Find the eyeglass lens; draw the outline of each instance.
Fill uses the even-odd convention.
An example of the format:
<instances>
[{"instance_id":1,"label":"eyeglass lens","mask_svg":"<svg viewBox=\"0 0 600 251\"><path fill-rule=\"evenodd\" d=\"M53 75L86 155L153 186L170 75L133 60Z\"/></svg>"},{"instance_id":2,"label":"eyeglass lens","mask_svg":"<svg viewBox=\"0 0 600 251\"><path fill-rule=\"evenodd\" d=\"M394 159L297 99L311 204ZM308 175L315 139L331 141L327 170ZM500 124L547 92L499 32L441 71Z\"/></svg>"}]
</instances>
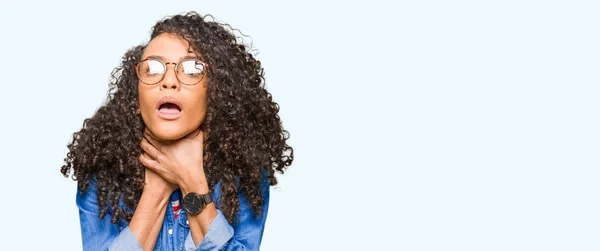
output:
<instances>
[{"instance_id":1,"label":"eyeglass lens","mask_svg":"<svg viewBox=\"0 0 600 251\"><path fill-rule=\"evenodd\" d=\"M200 82L205 74L205 69L204 65L194 60L188 60L179 63L176 67L176 75L179 81L187 85L192 85ZM161 81L167 70L166 66L163 62L156 60L148 60L141 62L138 66L138 71L137 73L142 82L149 84L155 84Z\"/></svg>"}]
</instances>

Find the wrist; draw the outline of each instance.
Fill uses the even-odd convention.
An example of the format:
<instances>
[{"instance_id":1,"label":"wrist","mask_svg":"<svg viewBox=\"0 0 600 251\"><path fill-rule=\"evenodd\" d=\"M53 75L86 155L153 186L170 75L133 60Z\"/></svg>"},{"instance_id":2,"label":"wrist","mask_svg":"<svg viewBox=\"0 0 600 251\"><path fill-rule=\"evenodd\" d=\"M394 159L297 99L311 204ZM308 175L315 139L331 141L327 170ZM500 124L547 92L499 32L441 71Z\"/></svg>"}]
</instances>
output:
<instances>
[{"instance_id":1,"label":"wrist","mask_svg":"<svg viewBox=\"0 0 600 251\"><path fill-rule=\"evenodd\" d=\"M182 179L182 182L180 182L179 186L182 192L183 197L184 196L191 192L197 193L200 194L205 194L210 192L208 191L210 191L208 187L207 180L203 172L199 172L199 173L187 175L186 179Z\"/></svg>"},{"instance_id":2,"label":"wrist","mask_svg":"<svg viewBox=\"0 0 600 251\"><path fill-rule=\"evenodd\" d=\"M155 187L146 185L143 190L143 194L146 194L157 199L165 199L169 198L174 189L170 189L166 187Z\"/></svg>"},{"instance_id":3,"label":"wrist","mask_svg":"<svg viewBox=\"0 0 600 251\"><path fill-rule=\"evenodd\" d=\"M196 184L184 185L180 186L181 191L183 196L187 195L188 193L193 192L199 194L204 194L209 193L210 189L209 191L207 184L205 183L201 183L203 184Z\"/></svg>"},{"instance_id":4,"label":"wrist","mask_svg":"<svg viewBox=\"0 0 600 251\"><path fill-rule=\"evenodd\" d=\"M155 209L159 209L166 206L168 203L168 201L170 194L168 194L163 191L154 190L150 189L144 189L138 205L139 208L139 204L143 204L150 209L151 208Z\"/></svg>"}]
</instances>

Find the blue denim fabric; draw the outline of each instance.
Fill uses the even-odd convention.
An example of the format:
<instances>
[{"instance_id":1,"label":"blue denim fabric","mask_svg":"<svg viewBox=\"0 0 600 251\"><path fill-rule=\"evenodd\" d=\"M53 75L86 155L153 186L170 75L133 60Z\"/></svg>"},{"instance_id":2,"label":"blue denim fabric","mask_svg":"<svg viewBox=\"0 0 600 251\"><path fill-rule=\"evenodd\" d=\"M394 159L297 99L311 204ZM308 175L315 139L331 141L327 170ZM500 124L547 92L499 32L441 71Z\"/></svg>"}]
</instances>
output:
<instances>
[{"instance_id":1,"label":"blue denim fabric","mask_svg":"<svg viewBox=\"0 0 600 251\"><path fill-rule=\"evenodd\" d=\"M207 233L202 241L197 247L194 243L189 227L185 210L181 210L180 216L176 220L170 201L167 208L162 227L157 240L154 250L163 250L167 251L186 250L259 250L268 210L269 196L269 184L265 179L261 186L264 198L263 213L257 219L248 201L241 192L238 196L240 204L239 222L230 225L219 208L220 187L218 183L214 188L213 200L217 208L217 215L211 224ZM111 223L111 210L103 219L99 218L99 208L97 202L97 182L91 178L88 190L83 194L77 191L76 203L79 209L82 238L83 250L142 250L138 241L128 227L128 222L122 220L115 224ZM181 191L177 190L170 198L181 198Z\"/></svg>"}]
</instances>

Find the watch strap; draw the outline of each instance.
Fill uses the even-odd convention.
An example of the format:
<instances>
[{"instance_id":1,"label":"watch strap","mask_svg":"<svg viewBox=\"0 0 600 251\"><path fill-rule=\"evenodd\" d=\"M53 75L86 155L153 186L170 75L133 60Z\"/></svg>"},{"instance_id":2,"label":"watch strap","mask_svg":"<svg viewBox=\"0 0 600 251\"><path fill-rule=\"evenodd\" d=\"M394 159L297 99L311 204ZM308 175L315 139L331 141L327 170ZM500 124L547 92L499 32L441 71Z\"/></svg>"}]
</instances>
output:
<instances>
[{"instance_id":1,"label":"watch strap","mask_svg":"<svg viewBox=\"0 0 600 251\"><path fill-rule=\"evenodd\" d=\"M205 193L207 194L201 194L200 197L202 198L203 202L203 207L205 207L209 204L213 202L210 193Z\"/></svg>"}]
</instances>

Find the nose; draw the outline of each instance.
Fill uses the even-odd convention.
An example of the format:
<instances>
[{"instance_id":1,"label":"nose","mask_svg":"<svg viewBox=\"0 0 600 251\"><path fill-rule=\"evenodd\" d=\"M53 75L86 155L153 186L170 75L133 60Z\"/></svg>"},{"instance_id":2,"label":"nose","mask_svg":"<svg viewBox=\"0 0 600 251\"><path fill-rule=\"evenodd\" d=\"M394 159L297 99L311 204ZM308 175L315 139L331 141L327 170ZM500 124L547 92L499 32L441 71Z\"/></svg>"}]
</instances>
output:
<instances>
[{"instance_id":1,"label":"nose","mask_svg":"<svg viewBox=\"0 0 600 251\"><path fill-rule=\"evenodd\" d=\"M167 70L166 70L164 78L162 81L161 85L162 89L178 89L179 87L179 82L176 76L176 67L174 63L166 63ZM171 72L169 65L173 64L172 69L173 69Z\"/></svg>"}]
</instances>

